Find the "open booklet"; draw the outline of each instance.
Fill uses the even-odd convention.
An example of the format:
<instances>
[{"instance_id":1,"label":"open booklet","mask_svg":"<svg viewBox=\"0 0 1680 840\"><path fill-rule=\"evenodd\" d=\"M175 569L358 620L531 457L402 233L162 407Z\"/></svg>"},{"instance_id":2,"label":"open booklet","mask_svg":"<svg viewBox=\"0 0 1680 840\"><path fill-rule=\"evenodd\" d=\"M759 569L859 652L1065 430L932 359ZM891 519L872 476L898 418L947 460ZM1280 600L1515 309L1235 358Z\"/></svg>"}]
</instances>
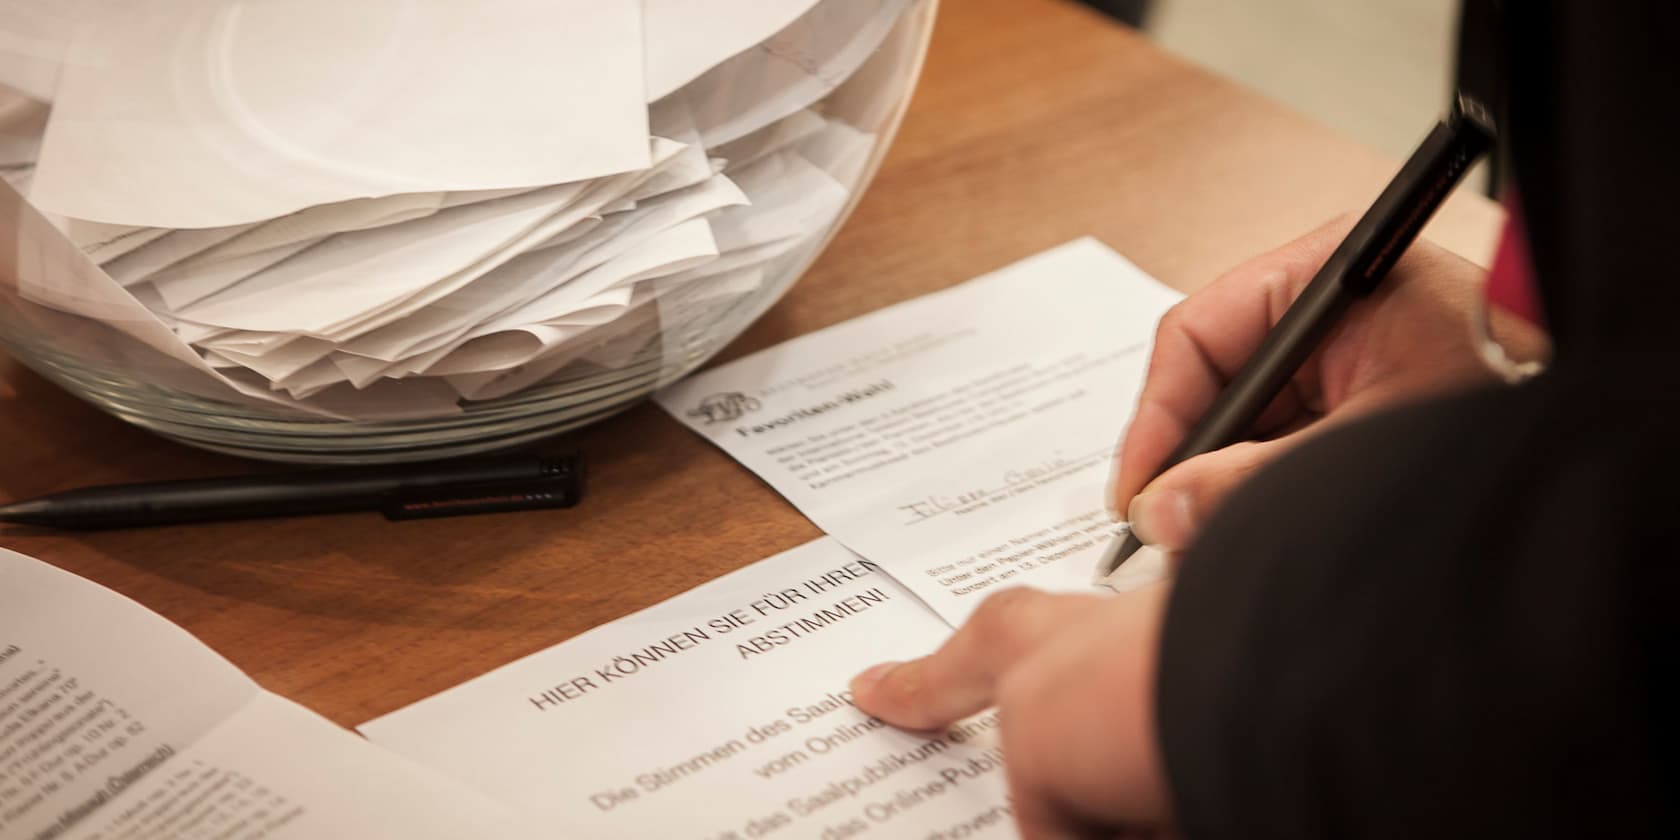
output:
<instances>
[{"instance_id":1,"label":"open booklet","mask_svg":"<svg viewBox=\"0 0 1680 840\"><path fill-rule=\"evenodd\" d=\"M158 838L410 838L533 837L504 806L372 745L284 698L266 691L185 631L123 596L45 563L0 548L0 829L0 840L136 840Z\"/></svg>"}]
</instances>

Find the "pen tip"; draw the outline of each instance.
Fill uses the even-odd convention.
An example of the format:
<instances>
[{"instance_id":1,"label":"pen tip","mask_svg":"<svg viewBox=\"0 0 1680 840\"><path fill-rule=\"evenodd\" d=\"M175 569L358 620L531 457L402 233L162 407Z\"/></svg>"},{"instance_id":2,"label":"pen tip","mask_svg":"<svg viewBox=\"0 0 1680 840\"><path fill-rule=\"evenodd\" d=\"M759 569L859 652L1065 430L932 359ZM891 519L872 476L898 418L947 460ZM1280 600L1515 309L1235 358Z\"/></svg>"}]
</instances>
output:
<instances>
[{"instance_id":1,"label":"pen tip","mask_svg":"<svg viewBox=\"0 0 1680 840\"><path fill-rule=\"evenodd\" d=\"M36 524L39 520L39 516L47 511L50 505L38 500L0 505L0 523L7 522L22 524Z\"/></svg>"},{"instance_id":2,"label":"pen tip","mask_svg":"<svg viewBox=\"0 0 1680 840\"><path fill-rule=\"evenodd\" d=\"M1098 578L1105 578L1112 574L1122 563L1142 547L1142 543L1132 534L1128 531L1123 536L1111 542L1105 551L1098 565L1097 574Z\"/></svg>"}]
</instances>

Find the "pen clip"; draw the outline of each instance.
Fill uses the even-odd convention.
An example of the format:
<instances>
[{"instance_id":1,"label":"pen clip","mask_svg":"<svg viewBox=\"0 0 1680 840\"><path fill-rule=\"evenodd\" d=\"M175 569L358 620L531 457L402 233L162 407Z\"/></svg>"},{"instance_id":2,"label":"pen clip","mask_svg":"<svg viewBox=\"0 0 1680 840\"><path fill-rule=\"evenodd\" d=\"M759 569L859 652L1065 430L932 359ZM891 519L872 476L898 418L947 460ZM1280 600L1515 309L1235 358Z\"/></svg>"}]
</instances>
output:
<instances>
[{"instance_id":1,"label":"pen clip","mask_svg":"<svg viewBox=\"0 0 1680 840\"><path fill-rule=\"evenodd\" d=\"M407 489L390 494L380 510L387 519L397 521L540 509L566 508L577 504L582 494L581 476L577 470L567 470L560 474L508 481L466 483Z\"/></svg>"}]
</instances>

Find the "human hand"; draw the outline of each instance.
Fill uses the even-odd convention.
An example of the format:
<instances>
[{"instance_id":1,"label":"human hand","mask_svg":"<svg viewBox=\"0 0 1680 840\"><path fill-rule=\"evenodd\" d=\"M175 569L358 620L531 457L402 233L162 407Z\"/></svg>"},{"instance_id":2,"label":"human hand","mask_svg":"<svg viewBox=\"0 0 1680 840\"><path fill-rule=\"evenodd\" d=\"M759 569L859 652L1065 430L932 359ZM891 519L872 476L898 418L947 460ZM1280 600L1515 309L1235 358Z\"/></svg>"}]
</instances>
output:
<instances>
[{"instance_id":1,"label":"human hand","mask_svg":"<svg viewBox=\"0 0 1680 840\"><path fill-rule=\"evenodd\" d=\"M1156 584L1116 596L1054 595L1026 588L1003 590L987 598L963 626L933 654L911 662L881 664L855 677L850 686L858 708L889 723L911 729L934 731L995 704L999 709L1005 762L1016 820L1025 838L1148 836L1170 824L1169 797L1155 738L1154 691L1156 659L1168 585Z\"/></svg>"},{"instance_id":2,"label":"human hand","mask_svg":"<svg viewBox=\"0 0 1680 840\"><path fill-rule=\"evenodd\" d=\"M1485 272L1449 252L1420 239L1407 251L1375 293L1350 311L1258 420L1247 441L1192 458L1155 477L1156 473L1351 228L1354 219L1344 216L1276 250L1246 262L1172 308L1161 321L1139 405L1116 457L1108 492L1111 512L1126 515L1138 540L1170 552L1185 549L1222 499L1248 476L1312 433L1381 408L1497 377L1480 355L1475 329ZM1536 330L1495 309L1496 330L1510 346L1535 356L1544 339Z\"/></svg>"}]
</instances>

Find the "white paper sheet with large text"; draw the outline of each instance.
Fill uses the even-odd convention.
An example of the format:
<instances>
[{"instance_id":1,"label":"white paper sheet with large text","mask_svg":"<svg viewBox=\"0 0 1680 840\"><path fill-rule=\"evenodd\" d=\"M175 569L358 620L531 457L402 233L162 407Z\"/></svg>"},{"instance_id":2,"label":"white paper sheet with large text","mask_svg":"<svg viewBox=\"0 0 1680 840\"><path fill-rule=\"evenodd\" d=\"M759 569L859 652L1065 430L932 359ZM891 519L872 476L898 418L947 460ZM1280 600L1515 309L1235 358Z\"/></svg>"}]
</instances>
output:
<instances>
[{"instance_id":1,"label":"white paper sheet with large text","mask_svg":"<svg viewBox=\"0 0 1680 840\"><path fill-rule=\"evenodd\" d=\"M457 777L561 837L616 838L686 837L719 840L761 838L1015 837L993 710L959 722L942 734L902 732L856 710L845 687L851 676L877 662L925 654L950 635L949 628L893 581L832 539L822 538L710 582L661 604L591 631L359 727L373 742Z\"/></svg>"},{"instance_id":2,"label":"white paper sheet with large text","mask_svg":"<svg viewBox=\"0 0 1680 840\"><path fill-rule=\"evenodd\" d=\"M760 475L824 530L898 579L949 622L961 622L991 590L1016 583L1063 591L1087 589L1101 548L1115 532L1102 501L1114 446L1141 388L1156 322L1180 297L1095 240L1084 238L980 278L804 336L690 378L660 393L663 408ZM1155 578L1162 560L1151 551L1123 565L1118 587Z\"/></svg>"}]
</instances>

